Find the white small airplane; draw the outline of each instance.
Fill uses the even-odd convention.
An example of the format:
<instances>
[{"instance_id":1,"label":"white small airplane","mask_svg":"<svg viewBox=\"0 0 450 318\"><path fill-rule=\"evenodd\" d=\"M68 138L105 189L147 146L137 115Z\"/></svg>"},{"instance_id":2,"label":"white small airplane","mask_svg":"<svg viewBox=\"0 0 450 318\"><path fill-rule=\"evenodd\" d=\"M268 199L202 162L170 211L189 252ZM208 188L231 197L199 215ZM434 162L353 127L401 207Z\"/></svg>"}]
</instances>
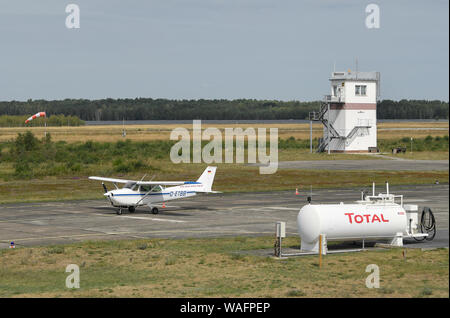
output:
<instances>
[{"instance_id":1,"label":"white small airplane","mask_svg":"<svg viewBox=\"0 0 450 318\"><path fill-rule=\"evenodd\" d=\"M134 212L137 207L147 205L153 214L158 214L160 210L154 205L157 203L194 196L198 193L221 193L216 191L211 190L217 167L208 166L197 181L141 181L127 180L92 176L88 179L109 182L113 183L116 189L109 191L103 182L102 183L105 192L104 194L107 198L113 207L118 207L117 215L122 215L122 208L127 208L130 213ZM120 189L117 185L117 183L126 184Z\"/></svg>"}]
</instances>

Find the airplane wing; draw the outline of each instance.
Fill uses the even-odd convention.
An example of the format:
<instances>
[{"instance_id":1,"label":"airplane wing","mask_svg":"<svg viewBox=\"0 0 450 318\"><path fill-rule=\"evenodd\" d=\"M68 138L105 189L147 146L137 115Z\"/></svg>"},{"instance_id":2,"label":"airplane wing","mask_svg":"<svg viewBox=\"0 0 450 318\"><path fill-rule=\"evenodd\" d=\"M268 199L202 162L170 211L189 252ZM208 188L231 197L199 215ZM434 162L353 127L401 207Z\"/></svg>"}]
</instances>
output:
<instances>
[{"instance_id":1,"label":"airplane wing","mask_svg":"<svg viewBox=\"0 0 450 318\"><path fill-rule=\"evenodd\" d=\"M190 181L142 181L130 180L111 178L100 177L94 176L90 176L89 179L94 180L110 182L115 183L123 183L125 184L129 182L132 182L138 185L156 185L171 186L187 184L201 184L200 182Z\"/></svg>"},{"instance_id":2,"label":"airplane wing","mask_svg":"<svg viewBox=\"0 0 450 318\"><path fill-rule=\"evenodd\" d=\"M111 178L100 177L94 176L90 176L89 179L94 180L109 182L116 183L125 183L123 184L130 182L136 183L138 185L161 185L168 186L173 185L194 184L199 184L201 183L190 181L142 181L130 180Z\"/></svg>"},{"instance_id":3,"label":"airplane wing","mask_svg":"<svg viewBox=\"0 0 450 318\"><path fill-rule=\"evenodd\" d=\"M122 183L135 182L137 181L121 179L110 178L98 177L94 176L90 176L89 179L94 180L110 182L115 183Z\"/></svg>"},{"instance_id":4,"label":"airplane wing","mask_svg":"<svg viewBox=\"0 0 450 318\"><path fill-rule=\"evenodd\" d=\"M219 191L205 191L199 190L201 191L196 191L197 193L202 194L220 194L224 192Z\"/></svg>"},{"instance_id":5,"label":"airplane wing","mask_svg":"<svg viewBox=\"0 0 450 318\"><path fill-rule=\"evenodd\" d=\"M201 184L197 182L187 181L138 181L137 184L140 185L175 185L192 184Z\"/></svg>"}]
</instances>

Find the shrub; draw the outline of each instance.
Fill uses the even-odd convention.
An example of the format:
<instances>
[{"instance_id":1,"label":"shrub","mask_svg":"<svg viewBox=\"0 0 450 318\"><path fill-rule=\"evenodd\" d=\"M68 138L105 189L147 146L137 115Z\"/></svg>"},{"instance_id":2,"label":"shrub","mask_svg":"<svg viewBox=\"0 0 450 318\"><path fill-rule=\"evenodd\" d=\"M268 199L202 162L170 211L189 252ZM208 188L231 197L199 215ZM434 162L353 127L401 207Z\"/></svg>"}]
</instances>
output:
<instances>
[{"instance_id":1,"label":"shrub","mask_svg":"<svg viewBox=\"0 0 450 318\"><path fill-rule=\"evenodd\" d=\"M141 161L135 160L131 162L131 167L132 165L133 170L138 170L144 168L146 168L146 164L145 164Z\"/></svg>"},{"instance_id":2,"label":"shrub","mask_svg":"<svg viewBox=\"0 0 450 318\"><path fill-rule=\"evenodd\" d=\"M137 247L138 249L143 250L147 249L147 247L148 247L146 243L141 243L143 244L138 244Z\"/></svg>"},{"instance_id":3,"label":"shrub","mask_svg":"<svg viewBox=\"0 0 450 318\"><path fill-rule=\"evenodd\" d=\"M420 295L423 296L427 296L432 295L432 289L428 287L424 287L421 292Z\"/></svg>"},{"instance_id":4,"label":"shrub","mask_svg":"<svg viewBox=\"0 0 450 318\"><path fill-rule=\"evenodd\" d=\"M176 262L176 258L172 256L168 257L167 256L165 263L166 266L170 265L174 265Z\"/></svg>"},{"instance_id":5,"label":"shrub","mask_svg":"<svg viewBox=\"0 0 450 318\"><path fill-rule=\"evenodd\" d=\"M47 252L50 254L63 254L64 252L64 247L56 246L52 247L51 247L47 249Z\"/></svg>"},{"instance_id":6,"label":"shrub","mask_svg":"<svg viewBox=\"0 0 450 318\"><path fill-rule=\"evenodd\" d=\"M17 161L13 166L15 170L14 175L21 178L30 178L33 176L33 172L30 167L27 161Z\"/></svg>"},{"instance_id":7,"label":"shrub","mask_svg":"<svg viewBox=\"0 0 450 318\"><path fill-rule=\"evenodd\" d=\"M127 173L132 171L132 169L128 163L124 163L120 162L119 164L114 165L114 171L117 172L123 173Z\"/></svg>"},{"instance_id":8,"label":"shrub","mask_svg":"<svg viewBox=\"0 0 450 318\"><path fill-rule=\"evenodd\" d=\"M83 148L89 151L95 150L94 149L94 142L91 140L89 140L85 142L83 146Z\"/></svg>"},{"instance_id":9,"label":"shrub","mask_svg":"<svg viewBox=\"0 0 450 318\"><path fill-rule=\"evenodd\" d=\"M19 154L25 151L30 151L35 150L37 149L39 145L39 141L34 135L31 131L27 131L24 133L18 133L18 135L14 143L14 149L16 154Z\"/></svg>"},{"instance_id":10,"label":"shrub","mask_svg":"<svg viewBox=\"0 0 450 318\"><path fill-rule=\"evenodd\" d=\"M288 297L297 297L306 296L306 295L303 291L295 289L294 290L290 290L287 294Z\"/></svg>"}]
</instances>

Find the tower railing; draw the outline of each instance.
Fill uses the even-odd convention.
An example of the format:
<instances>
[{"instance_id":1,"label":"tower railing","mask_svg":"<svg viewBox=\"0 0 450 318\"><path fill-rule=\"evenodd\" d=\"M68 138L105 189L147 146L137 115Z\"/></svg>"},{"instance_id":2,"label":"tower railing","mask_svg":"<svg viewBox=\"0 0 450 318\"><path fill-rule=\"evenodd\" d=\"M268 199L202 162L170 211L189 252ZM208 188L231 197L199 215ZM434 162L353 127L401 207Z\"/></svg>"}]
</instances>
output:
<instances>
[{"instance_id":1,"label":"tower railing","mask_svg":"<svg viewBox=\"0 0 450 318\"><path fill-rule=\"evenodd\" d=\"M331 102L324 101L328 98L327 96L334 97L336 96L324 95L326 96L324 100L321 105L320 111L316 112L310 112L309 117L310 121L321 121L323 125L328 129L326 134L328 138L320 138L318 147L316 152L323 152L331 141L331 140L335 139L348 140L352 140L359 130L371 128L371 119L358 119L358 122L348 134L340 134L334 127L325 115L328 111L329 105Z\"/></svg>"},{"instance_id":2,"label":"tower railing","mask_svg":"<svg viewBox=\"0 0 450 318\"><path fill-rule=\"evenodd\" d=\"M336 95L324 95L323 101L327 103L344 103L345 101L345 94L342 92L341 92Z\"/></svg>"}]
</instances>

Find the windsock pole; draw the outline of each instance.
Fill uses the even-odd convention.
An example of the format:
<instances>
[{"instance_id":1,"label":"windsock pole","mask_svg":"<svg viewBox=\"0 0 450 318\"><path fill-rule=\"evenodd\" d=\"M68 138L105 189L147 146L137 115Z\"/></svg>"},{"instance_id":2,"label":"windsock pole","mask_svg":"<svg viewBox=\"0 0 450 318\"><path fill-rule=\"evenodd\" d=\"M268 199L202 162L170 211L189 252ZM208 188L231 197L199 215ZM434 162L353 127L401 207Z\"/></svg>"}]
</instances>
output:
<instances>
[{"instance_id":1,"label":"windsock pole","mask_svg":"<svg viewBox=\"0 0 450 318\"><path fill-rule=\"evenodd\" d=\"M47 116L45 116L45 120L44 125L45 129L44 127L44 137L46 137L47 133Z\"/></svg>"}]
</instances>

